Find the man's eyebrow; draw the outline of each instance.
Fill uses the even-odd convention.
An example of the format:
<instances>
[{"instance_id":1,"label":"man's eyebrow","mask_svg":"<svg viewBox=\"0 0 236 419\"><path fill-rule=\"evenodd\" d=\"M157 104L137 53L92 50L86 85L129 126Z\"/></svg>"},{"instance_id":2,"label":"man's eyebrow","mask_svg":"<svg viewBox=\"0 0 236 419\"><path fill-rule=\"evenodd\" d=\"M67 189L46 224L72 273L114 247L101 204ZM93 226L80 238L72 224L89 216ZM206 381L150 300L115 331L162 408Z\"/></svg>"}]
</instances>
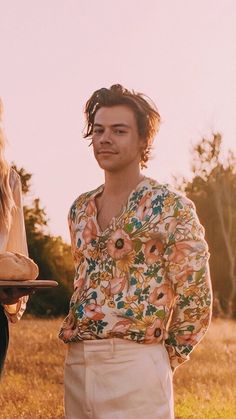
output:
<instances>
[{"instance_id":1,"label":"man's eyebrow","mask_svg":"<svg viewBox=\"0 0 236 419\"><path fill-rule=\"evenodd\" d=\"M117 124L113 124L110 126L114 128L119 127L129 128L131 127L127 124L123 123L115 123ZM94 123L93 127L94 126L95 128L95 126L99 127L103 127L103 125L98 123Z\"/></svg>"}]
</instances>

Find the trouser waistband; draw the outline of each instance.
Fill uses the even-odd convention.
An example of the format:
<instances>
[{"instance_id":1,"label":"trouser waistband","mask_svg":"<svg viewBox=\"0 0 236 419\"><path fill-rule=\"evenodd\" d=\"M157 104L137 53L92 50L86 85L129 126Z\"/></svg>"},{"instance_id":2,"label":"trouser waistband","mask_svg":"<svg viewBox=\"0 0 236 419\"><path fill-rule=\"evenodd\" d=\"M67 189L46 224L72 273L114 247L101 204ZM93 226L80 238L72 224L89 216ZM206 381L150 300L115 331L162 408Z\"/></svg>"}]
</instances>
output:
<instances>
[{"instance_id":1,"label":"trouser waistband","mask_svg":"<svg viewBox=\"0 0 236 419\"><path fill-rule=\"evenodd\" d=\"M138 349L143 350L147 350L148 347L150 350L158 346L163 346L163 343L144 344L131 341L127 339L109 338L110 339L92 340L85 340L74 343L69 343L70 346L79 350L91 351L106 351L113 350L118 351Z\"/></svg>"}]
</instances>

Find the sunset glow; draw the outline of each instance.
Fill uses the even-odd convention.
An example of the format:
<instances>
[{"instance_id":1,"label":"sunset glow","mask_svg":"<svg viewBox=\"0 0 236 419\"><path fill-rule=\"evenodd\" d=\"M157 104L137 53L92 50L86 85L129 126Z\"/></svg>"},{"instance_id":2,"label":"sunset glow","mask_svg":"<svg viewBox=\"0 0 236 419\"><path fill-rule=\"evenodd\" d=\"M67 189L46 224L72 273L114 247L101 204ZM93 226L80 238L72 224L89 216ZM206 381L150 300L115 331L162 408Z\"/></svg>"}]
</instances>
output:
<instances>
[{"instance_id":1,"label":"sunset glow","mask_svg":"<svg viewBox=\"0 0 236 419\"><path fill-rule=\"evenodd\" d=\"M160 131L154 144L153 157L144 173L162 182L171 182L172 175L190 176L191 146L203 136L219 130L222 134L225 151L230 148L236 153L236 3L232 0L209 1L159 0L131 0L109 1L55 0L34 2L30 0L12 1L0 0L0 46L1 54L0 77L0 95L4 104L4 127L8 139L7 158L33 174L32 197L39 197L50 219L50 231L68 240L67 213L72 202L80 193L96 187L103 182L103 174L95 161L88 141L82 139L82 131L84 126L83 109L86 101L94 90L120 82L127 88L142 92L151 97L157 106L162 118Z\"/></svg>"}]
</instances>

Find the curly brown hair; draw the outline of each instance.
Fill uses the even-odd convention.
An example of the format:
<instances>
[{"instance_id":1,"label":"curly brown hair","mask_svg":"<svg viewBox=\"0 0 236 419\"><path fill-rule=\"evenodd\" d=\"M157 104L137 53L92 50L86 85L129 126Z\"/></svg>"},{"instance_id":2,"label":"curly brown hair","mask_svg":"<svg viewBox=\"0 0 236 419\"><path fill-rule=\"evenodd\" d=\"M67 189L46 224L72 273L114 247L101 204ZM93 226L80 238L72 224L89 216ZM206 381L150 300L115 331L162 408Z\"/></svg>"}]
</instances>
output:
<instances>
[{"instance_id":1,"label":"curly brown hair","mask_svg":"<svg viewBox=\"0 0 236 419\"><path fill-rule=\"evenodd\" d=\"M147 166L146 164L150 156L151 148L153 140L159 128L160 122L160 115L155 105L149 97L137 92L128 90L119 84L114 84L109 89L105 88L102 88L94 92L85 105L85 109L86 125L84 134L84 138L91 137L92 134L94 121L96 113L101 107L110 107L118 105L127 105L134 113L140 138L146 141L146 146L142 153L140 163L142 168Z\"/></svg>"}]
</instances>

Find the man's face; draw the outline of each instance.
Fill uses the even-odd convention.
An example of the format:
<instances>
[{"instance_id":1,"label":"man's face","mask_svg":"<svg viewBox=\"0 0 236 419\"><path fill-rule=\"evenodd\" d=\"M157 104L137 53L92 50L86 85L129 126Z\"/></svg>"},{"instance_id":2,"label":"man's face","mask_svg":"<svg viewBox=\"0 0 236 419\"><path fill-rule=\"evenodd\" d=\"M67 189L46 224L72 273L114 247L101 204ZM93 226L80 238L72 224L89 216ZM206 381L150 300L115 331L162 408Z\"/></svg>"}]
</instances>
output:
<instances>
[{"instance_id":1,"label":"man's face","mask_svg":"<svg viewBox=\"0 0 236 419\"><path fill-rule=\"evenodd\" d=\"M112 172L121 171L129 167L134 168L138 166L140 161L141 152L144 147L144 141L139 137L138 132L137 125L134 113L128 106L121 105L110 107L102 107L97 111L95 116L92 136L94 153L96 159L99 165L103 170Z\"/></svg>"}]
</instances>

